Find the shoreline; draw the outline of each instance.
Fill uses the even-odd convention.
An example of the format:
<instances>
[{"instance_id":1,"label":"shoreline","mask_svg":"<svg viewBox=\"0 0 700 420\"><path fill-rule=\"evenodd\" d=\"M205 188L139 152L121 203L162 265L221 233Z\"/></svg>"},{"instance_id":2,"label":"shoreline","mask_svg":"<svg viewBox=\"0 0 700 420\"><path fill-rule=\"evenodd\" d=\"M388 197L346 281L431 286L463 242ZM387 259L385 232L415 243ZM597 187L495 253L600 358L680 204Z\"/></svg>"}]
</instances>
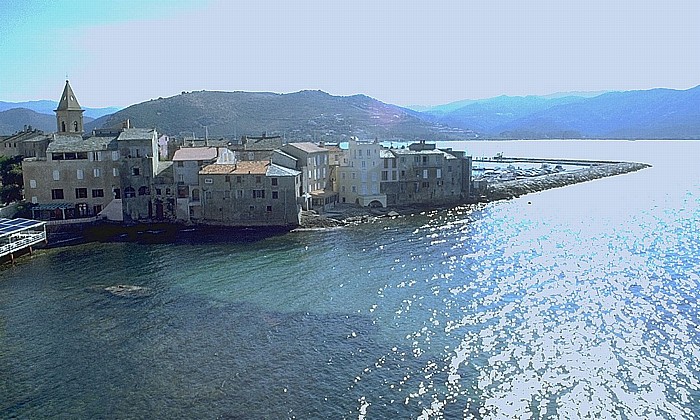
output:
<instances>
[{"instance_id":1,"label":"shoreline","mask_svg":"<svg viewBox=\"0 0 700 420\"><path fill-rule=\"evenodd\" d=\"M320 214L314 211L302 211L301 224L294 228L224 226L200 225L187 225L179 223L142 223L130 226L99 222L59 227L48 234L51 239L43 248L56 248L96 241L101 242L127 242L166 243L208 241L228 241L245 242L254 241L291 232L313 231L346 227L369 222L379 218L405 216L426 211L434 211L464 205L476 205L512 199L528 194L637 171L651 167L649 164L629 162L611 162L609 163L598 163L581 169L507 181L492 182L477 198L430 206L422 204L395 206L380 208L359 207L351 204L339 204L331 210Z\"/></svg>"}]
</instances>

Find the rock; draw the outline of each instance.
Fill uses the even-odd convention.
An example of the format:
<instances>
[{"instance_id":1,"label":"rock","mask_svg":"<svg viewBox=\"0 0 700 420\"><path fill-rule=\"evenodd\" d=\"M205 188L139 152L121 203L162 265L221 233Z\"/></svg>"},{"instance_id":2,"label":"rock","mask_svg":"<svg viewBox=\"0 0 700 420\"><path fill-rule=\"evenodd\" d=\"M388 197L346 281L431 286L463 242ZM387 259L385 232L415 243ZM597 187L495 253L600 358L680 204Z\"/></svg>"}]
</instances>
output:
<instances>
[{"instance_id":1,"label":"rock","mask_svg":"<svg viewBox=\"0 0 700 420\"><path fill-rule=\"evenodd\" d=\"M108 286L103 289L115 296L124 297L144 297L152 295L152 290L146 287L133 285L117 285L113 286Z\"/></svg>"}]
</instances>

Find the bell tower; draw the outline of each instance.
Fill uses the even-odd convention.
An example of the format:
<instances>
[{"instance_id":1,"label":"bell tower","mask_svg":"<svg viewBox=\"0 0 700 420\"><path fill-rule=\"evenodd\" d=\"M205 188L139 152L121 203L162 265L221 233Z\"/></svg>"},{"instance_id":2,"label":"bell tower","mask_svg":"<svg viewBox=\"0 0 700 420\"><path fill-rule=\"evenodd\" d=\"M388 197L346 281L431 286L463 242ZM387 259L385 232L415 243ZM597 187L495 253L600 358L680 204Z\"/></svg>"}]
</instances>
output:
<instances>
[{"instance_id":1,"label":"bell tower","mask_svg":"<svg viewBox=\"0 0 700 420\"><path fill-rule=\"evenodd\" d=\"M83 134L83 111L77 100L67 79L58 107L55 111L57 120L57 133L68 133Z\"/></svg>"}]
</instances>

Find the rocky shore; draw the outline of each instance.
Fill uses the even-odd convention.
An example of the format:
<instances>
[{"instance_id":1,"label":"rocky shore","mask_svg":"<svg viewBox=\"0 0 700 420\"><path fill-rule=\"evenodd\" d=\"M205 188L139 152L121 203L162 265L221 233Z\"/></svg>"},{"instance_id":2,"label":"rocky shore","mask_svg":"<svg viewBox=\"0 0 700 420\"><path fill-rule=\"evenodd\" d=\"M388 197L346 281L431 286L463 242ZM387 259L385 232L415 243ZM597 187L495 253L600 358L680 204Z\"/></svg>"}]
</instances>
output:
<instances>
[{"instance_id":1,"label":"rocky shore","mask_svg":"<svg viewBox=\"0 0 700 420\"><path fill-rule=\"evenodd\" d=\"M511 199L527 194L565 186L597 179L636 171L650 167L648 164L628 162L612 162L596 164L577 170L554 173L546 175L507 181L491 182L481 196L468 203L455 203L455 205L466 204L486 203L500 200ZM300 230L334 228L366 222L381 217L391 217L436 209L423 206L410 206L379 208L373 208L359 207L347 204L339 204L333 210L320 215L314 211L306 211L302 213Z\"/></svg>"}]
</instances>

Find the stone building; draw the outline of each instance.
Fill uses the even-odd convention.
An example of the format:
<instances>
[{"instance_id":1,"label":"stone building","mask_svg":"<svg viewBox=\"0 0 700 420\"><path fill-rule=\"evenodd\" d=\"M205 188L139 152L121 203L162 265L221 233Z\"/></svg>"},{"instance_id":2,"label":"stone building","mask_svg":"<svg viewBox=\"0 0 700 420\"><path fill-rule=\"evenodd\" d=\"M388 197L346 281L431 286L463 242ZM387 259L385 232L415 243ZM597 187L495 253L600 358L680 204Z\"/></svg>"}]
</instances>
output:
<instances>
[{"instance_id":1,"label":"stone building","mask_svg":"<svg viewBox=\"0 0 700 420\"><path fill-rule=\"evenodd\" d=\"M35 129L30 126L26 126L23 131L20 131L10 136L3 136L0 140L0 156L15 157L15 156L30 157L45 157L45 151L52 136L45 134L40 130Z\"/></svg>"},{"instance_id":2,"label":"stone building","mask_svg":"<svg viewBox=\"0 0 700 420\"><path fill-rule=\"evenodd\" d=\"M381 192L386 194L388 205L400 205L423 204L427 205L455 203L466 200L470 194L471 172L471 157L462 152L456 152L449 149L442 150L436 148L434 144L429 144L422 142L400 149L390 149L382 153Z\"/></svg>"},{"instance_id":3,"label":"stone building","mask_svg":"<svg viewBox=\"0 0 700 420\"><path fill-rule=\"evenodd\" d=\"M213 147L183 147L176 151L173 158L173 166L174 180L177 190L177 219L187 221L193 218L202 218L202 210L201 189L199 183L199 172L203 166L211 164L216 162L218 155L217 148Z\"/></svg>"},{"instance_id":4,"label":"stone building","mask_svg":"<svg viewBox=\"0 0 700 420\"><path fill-rule=\"evenodd\" d=\"M300 209L299 200L300 172L264 161L240 161L233 163L205 165L199 172L199 183L203 192L203 212L199 221L203 223L242 226L278 226L283 227L298 226L300 222Z\"/></svg>"},{"instance_id":5,"label":"stone building","mask_svg":"<svg viewBox=\"0 0 700 420\"><path fill-rule=\"evenodd\" d=\"M119 127L96 130L87 135L83 135L82 110L67 80L59 105L55 111L57 118L57 133L49 136L45 149L36 150L35 156L24 159L22 165L25 188L25 198L33 204L32 211L34 218L47 219L77 219L97 216L118 221L151 220L154 216L154 204L151 191L159 170L167 168L159 165L158 155L157 132L153 129L132 128L128 122Z\"/></svg>"}]
</instances>

